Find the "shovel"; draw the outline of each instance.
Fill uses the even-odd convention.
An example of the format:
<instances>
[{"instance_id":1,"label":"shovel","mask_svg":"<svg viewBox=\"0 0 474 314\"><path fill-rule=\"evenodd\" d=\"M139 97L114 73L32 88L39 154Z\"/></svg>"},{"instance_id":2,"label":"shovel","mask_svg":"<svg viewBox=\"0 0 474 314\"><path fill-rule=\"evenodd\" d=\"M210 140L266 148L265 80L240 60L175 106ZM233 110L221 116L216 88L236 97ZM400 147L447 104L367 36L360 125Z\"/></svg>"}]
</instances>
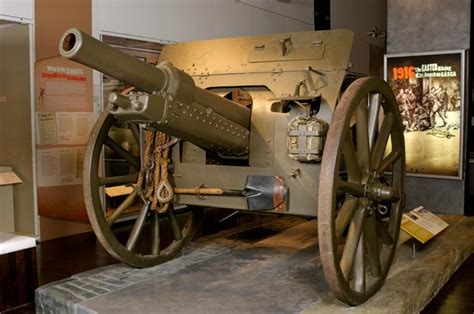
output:
<instances>
[{"instance_id":1,"label":"shovel","mask_svg":"<svg viewBox=\"0 0 474 314\"><path fill-rule=\"evenodd\" d=\"M200 196L209 195L231 196L244 197L247 201L247 206L249 210L263 211L264 210L284 210L284 204L288 194L288 189L284 184L283 177L277 176L248 176L244 190L232 189L210 188L206 187L188 188L174 188L174 194L188 194Z\"/></svg>"}]
</instances>

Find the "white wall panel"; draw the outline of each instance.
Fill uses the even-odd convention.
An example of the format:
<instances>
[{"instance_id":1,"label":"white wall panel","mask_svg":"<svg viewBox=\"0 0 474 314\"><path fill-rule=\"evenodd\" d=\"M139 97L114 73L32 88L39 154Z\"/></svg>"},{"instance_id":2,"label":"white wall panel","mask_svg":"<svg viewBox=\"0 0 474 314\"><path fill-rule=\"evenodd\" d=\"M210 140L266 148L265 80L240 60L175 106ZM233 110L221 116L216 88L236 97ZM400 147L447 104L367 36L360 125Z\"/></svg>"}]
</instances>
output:
<instances>
[{"instance_id":1,"label":"white wall panel","mask_svg":"<svg viewBox=\"0 0 474 314\"><path fill-rule=\"evenodd\" d=\"M257 7L246 3L234 0L137 0L133 1L125 0L93 0L93 22L94 34L109 33L125 34L140 37L174 41L186 41L199 39L246 35L294 31L313 30L313 23L308 21L307 10L289 10L290 15L285 16L282 11L284 7L280 6L274 8L275 12L271 12L272 6ZM311 13L313 9L312 0L311 4L307 4ZM291 7L291 1L284 4ZM306 2L309 0L298 0L297 2ZM298 17L298 11L304 16Z\"/></svg>"},{"instance_id":2,"label":"white wall panel","mask_svg":"<svg viewBox=\"0 0 474 314\"><path fill-rule=\"evenodd\" d=\"M16 21L21 21L26 22L33 21L34 17L34 0L0 0L0 19L4 19Z\"/></svg>"},{"instance_id":3,"label":"white wall panel","mask_svg":"<svg viewBox=\"0 0 474 314\"><path fill-rule=\"evenodd\" d=\"M306 23L310 24L314 24L314 0L237 0L235 1L252 6L259 9L271 12L296 20Z\"/></svg>"}]
</instances>

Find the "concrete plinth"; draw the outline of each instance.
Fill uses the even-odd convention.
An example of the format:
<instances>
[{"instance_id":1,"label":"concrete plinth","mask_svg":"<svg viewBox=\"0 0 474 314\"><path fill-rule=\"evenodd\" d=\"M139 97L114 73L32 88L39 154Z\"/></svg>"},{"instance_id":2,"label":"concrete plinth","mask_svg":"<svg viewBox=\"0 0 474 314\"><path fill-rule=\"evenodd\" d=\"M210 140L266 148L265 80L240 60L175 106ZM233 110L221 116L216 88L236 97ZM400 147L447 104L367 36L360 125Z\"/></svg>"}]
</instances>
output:
<instances>
[{"instance_id":1,"label":"concrete plinth","mask_svg":"<svg viewBox=\"0 0 474 314\"><path fill-rule=\"evenodd\" d=\"M385 286L365 304L351 308L335 299L329 291L322 270L318 252L316 222L312 221L299 224L301 220L294 218L283 218L264 223L261 234L273 234L264 239L251 238L252 231L234 230L222 233L218 236L194 242L180 257L162 265L146 269L135 269L122 264L118 264L75 275L70 278L40 287L36 292L36 308L39 313L191 313L260 313L333 312L358 311L379 313L384 312L416 312L422 309L437 292L457 268L474 250L474 219L461 216L447 216L450 227L418 251L415 258L412 257L411 244L407 243L399 247L394 263Z\"/></svg>"}]
</instances>

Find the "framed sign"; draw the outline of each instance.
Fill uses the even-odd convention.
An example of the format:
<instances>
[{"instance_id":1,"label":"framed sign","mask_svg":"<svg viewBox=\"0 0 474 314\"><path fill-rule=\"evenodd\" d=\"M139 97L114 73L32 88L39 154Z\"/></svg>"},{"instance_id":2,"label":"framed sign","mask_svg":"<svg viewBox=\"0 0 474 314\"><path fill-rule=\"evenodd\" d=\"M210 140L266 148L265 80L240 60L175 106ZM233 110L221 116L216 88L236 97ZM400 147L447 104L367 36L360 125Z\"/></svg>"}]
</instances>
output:
<instances>
[{"instance_id":1,"label":"framed sign","mask_svg":"<svg viewBox=\"0 0 474 314\"><path fill-rule=\"evenodd\" d=\"M462 179L464 113L465 51L444 51L443 52L408 54L386 55L384 60L385 72L385 79L393 91L398 103L404 129L406 153L406 170L408 175L439 177L458 179Z\"/></svg>"}]
</instances>

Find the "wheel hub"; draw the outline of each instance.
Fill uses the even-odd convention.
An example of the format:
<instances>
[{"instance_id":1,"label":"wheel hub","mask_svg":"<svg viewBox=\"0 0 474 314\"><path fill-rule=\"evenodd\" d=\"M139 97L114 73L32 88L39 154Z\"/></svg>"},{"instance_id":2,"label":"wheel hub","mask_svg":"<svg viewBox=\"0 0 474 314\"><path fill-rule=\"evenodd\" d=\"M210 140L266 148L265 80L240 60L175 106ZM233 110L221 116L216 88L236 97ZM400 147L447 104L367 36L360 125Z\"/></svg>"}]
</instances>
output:
<instances>
[{"instance_id":1,"label":"wheel hub","mask_svg":"<svg viewBox=\"0 0 474 314\"><path fill-rule=\"evenodd\" d=\"M386 202L395 201L395 196L391 187L382 181L382 178L378 175L376 170L373 171L365 175L361 180L364 185L364 198L367 198L371 204L375 204L381 202Z\"/></svg>"}]
</instances>

